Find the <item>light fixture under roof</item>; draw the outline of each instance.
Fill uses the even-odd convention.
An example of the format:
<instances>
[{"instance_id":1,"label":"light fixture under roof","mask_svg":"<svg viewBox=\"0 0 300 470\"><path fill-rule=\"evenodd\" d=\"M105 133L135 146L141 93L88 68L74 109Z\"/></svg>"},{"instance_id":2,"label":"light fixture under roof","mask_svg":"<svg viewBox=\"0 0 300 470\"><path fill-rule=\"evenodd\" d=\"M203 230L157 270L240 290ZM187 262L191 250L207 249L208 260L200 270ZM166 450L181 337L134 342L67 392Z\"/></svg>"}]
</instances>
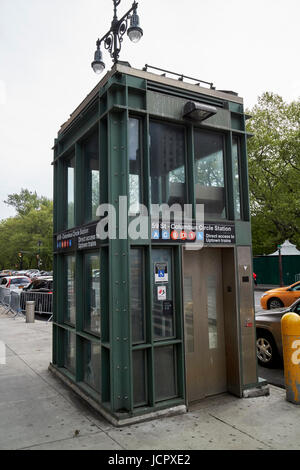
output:
<instances>
[{"instance_id":1,"label":"light fixture under roof","mask_svg":"<svg viewBox=\"0 0 300 470\"><path fill-rule=\"evenodd\" d=\"M185 118L189 118L194 120L201 121L205 120L214 115L217 113L217 108L213 106L202 103L190 101L185 104L183 111L183 117Z\"/></svg>"}]
</instances>

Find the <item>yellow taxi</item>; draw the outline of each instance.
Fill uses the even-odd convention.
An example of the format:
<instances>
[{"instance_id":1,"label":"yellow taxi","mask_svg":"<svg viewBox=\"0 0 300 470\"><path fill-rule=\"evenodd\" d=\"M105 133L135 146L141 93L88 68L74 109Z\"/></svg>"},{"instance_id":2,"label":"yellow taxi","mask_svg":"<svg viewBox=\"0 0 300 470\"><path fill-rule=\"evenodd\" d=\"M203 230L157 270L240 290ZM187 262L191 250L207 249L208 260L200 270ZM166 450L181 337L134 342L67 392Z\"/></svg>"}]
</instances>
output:
<instances>
[{"instance_id":1,"label":"yellow taxi","mask_svg":"<svg viewBox=\"0 0 300 470\"><path fill-rule=\"evenodd\" d=\"M300 297L300 281L286 287L282 287L269 290L265 292L262 296L260 300L261 305L263 309L270 309L284 307L288 307Z\"/></svg>"}]
</instances>

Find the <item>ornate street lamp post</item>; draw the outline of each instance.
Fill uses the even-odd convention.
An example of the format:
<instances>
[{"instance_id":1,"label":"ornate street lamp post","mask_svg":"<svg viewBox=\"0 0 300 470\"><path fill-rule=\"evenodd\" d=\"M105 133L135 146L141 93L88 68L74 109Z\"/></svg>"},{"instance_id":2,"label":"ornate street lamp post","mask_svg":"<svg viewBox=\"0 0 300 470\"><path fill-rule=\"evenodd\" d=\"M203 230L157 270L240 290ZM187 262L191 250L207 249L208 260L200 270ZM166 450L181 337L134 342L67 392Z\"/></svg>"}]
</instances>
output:
<instances>
[{"instance_id":1,"label":"ornate street lamp post","mask_svg":"<svg viewBox=\"0 0 300 470\"><path fill-rule=\"evenodd\" d=\"M103 72L105 65L102 58L102 53L100 47L103 42L103 44L105 49L109 51L110 55L113 60L114 64L118 62L119 55L121 50L121 44L123 40L123 37L126 32L132 42L137 43L143 35L143 31L139 24L139 17L137 13L138 4L135 0L130 9L119 21L117 17L117 6L120 4L121 0L113 0L114 8L114 15L110 30L100 39L97 40L96 44L97 48L95 53L94 60L91 65L95 73L99 74Z\"/></svg>"}]
</instances>

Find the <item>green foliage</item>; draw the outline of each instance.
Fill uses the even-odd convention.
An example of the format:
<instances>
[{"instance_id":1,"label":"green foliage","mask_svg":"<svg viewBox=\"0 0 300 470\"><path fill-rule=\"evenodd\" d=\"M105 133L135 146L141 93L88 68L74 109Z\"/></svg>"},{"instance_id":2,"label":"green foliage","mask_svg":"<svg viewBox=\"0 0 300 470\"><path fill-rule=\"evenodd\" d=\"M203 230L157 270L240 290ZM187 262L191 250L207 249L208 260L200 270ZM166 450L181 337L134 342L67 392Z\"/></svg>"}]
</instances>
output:
<instances>
[{"instance_id":1,"label":"green foliage","mask_svg":"<svg viewBox=\"0 0 300 470\"><path fill-rule=\"evenodd\" d=\"M40 253L40 258L42 262L41 269L48 270L52 270L52 244L53 222L53 205L52 201L44 197L38 197L36 193L31 193L27 190L22 189L20 194L13 194L9 195L6 203L16 208L17 216L0 221L0 268L8 268L15 269L20 267L20 259L17 254L23 251L23 269L37 267L37 254ZM41 243L39 248L39 241Z\"/></svg>"},{"instance_id":2,"label":"green foliage","mask_svg":"<svg viewBox=\"0 0 300 470\"><path fill-rule=\"evenodd\" d=\"M282 243L286 238L300 247L300 187L299 183L300 175L300 100L288 104L278 95L271 93L264 93L259 99L257 104L249 112L252 116L247 125L247 131L255 135L248 142L250 197L251 204L253 247L254 254L265 254L275 251L278 243Z\"/></svg>"},{"instance_id":3,"label":"green foliage","mask_svg":"<svg viewBox=\"0 0 300 470\"><path fill-rule=\"evenodd\" d=\"M18 215L23 216L27 215L33 209L39 210L43 206L49 206L51 203L51 201L45 197L39 197L36 192L31 192L26 189L22 188L20 194L15 193L8 196L7 201L3 201L8 205L14 207Z\"/></svg>"}]
</instances>

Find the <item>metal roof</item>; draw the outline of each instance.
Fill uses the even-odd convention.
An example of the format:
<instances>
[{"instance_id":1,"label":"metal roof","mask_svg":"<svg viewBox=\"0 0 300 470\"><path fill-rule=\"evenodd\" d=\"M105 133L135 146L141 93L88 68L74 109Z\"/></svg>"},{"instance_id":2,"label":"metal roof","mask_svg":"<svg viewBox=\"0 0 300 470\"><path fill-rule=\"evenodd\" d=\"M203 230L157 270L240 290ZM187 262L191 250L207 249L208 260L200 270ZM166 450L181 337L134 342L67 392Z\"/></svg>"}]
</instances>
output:
<instances>
[{"instance_id":1,"label":"metal roof","mask_svg":"<svg viewBox=\"0 0 300 470\"><path fill-rule=\"evenodd\" d=\"M180 90L191 91L200 95L205 95L221 99L225 101L231 101L239 104L243 104L243 99L238 96L234 92L220 91L175 79L167 77L154 73L137 69L118 63L112 67L112 68L93 89L73 112L70 117L61 127L58 134L62 134L72 122L97 95L102 87L106 84L110 77L114 75L117 72L129 75L168 86L171 86Z\"/></svg>"}]
</instances>

